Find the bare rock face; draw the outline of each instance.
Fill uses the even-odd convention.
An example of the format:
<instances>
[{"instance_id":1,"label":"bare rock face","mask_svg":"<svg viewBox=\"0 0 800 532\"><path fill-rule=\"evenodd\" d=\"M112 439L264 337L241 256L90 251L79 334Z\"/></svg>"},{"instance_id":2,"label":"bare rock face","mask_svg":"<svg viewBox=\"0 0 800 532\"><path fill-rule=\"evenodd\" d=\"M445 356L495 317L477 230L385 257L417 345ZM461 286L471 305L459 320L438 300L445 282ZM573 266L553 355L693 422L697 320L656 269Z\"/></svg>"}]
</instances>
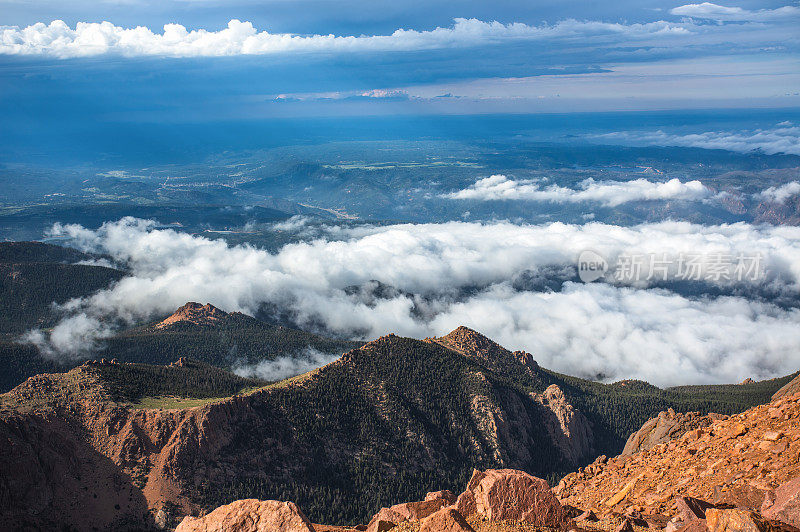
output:
<instances>
[{"instance_id":1,"label":"bare rock face","mask_svg":"<svg viewBox=\"0 0 800 532\"><path fill-rule=\"evenodd\" d=\"M677 497L675 501L678 512L684 522L689 522L700 519L705 519L705 514L706 510L713 507L713 505L705 501L704 501L690 497Z\"/></svg>"},{"instance_id":2,"label":"bare rock face","mask_svg":"<svg viewBox=\"0 0 800 532\"><path fill-rule=\"evenodd\" d=\"M546 412L545 421L548 432L553 442L560 450L566 459L574 464L579 464L585 457L594 456L594 439L591 424L585 416L568 402L563 392L557 385L553 384L548 387L542 395L535 394L534 399L543 406Z\"/></svg>"},{"instance_id":3,"label":"bare rock face","mask_svg":"<svg viewBox=\"0 0 800 532\"><path fill-rule=\"evenodd\" d=\"M215 307L208 302L205 306L195 302L190 302L182 306L173 314L164 320L158 323L155 327L161 329L177 323L192 323L198 325L207 325L213 323L228 315L227 313Z\"/></svg>"},{"instance_id":4,"label":"bare rock face","mask_svg":"<svg viewBox=\"0 0 800 532\"><path fill-rule=\"evenodd\" d=\"M260 501L256 499L244 499L219 507L204 517L196 518L188 516L178 525L175 532L314 532L313 526L294 503L275 501Z\"/></svg>"},{"instance_id":5,"label":"bare rock face","mask_svg":"<svg viewBox=\"0 0 800 532\"><path fill-rule=\"evenodd\" d=\"M450 503L442 498L437 498L427 499L423 501L396 504L388 508L382 508L372 519L368 525L367 532L380 532L390 524L394 526L410 520L421 520L438 511Z\"/></svg>"},{"instance_id":6,"label":"bare rock face","mask_svg":"<svg viewBox=\"0 0 800 532\"><path fill-rule=\"evenodd\" d=\"M646 450L680 437L689 431L710 426L712 422L711 417L702 415L696 412L678 413L671 409L662 412L656 417L649 420L636 432L630 435L621 455L628 456L643 450Z\"/></svg>"},{"instance_id":7,"label":"bare rock face","mask_svg":"<svg viewBox=\"0 0 800 532\"><path fill-rule=\"evenodd\" d=\"M800 476L781 485L775 490L767 495L766 499L763 503L761 511L765 518L779 521L800 528Z\"/></svg>"},{"instance_id":8,"label":"bare rock face","mask_svg":"<svg viewBox=\"0 0 800 532\"><path fill-rule=\"evenodd\" d=\"M474 529L469 525L461 514L456 510L452 508L443 508L426 518L421 522L419 532L474 532Z\"/></svg>"},{"instance_id":9,"label":"bare rock face","mask_svg":"<svg viewBox=\"0 0 800 532\"><path fill-rule=\"evenodd\" d=\"M598 518L612 512L625 513L634 509L644 515L664 515L674 517L679 513L677 497L689 497L710 502L719 510L733 507L762 513L772 523L783 520L789 527L794 521L776 514L782 505L788 515L795 499L798 485L791 483L800 477L800 392L728 417L719 416L708 426L688 431L678 438L628 456L618 456L601 463L591 465L564 477L556 490L561 503L583 509L599 510Z\"/></svg>"},{"instance_id":10,"label":"bare rock face","mask_svg":"<svg viewBox=\"0 0 800 532\"><path fill-rule=\"evenodd\" d=\"M440 490L442 491L430 492L426 494L425 501L437 500L441 500L448 505L451 505L455 503L457 499L455 495L451 491L447 490Z\"/></svg>"},{"instance_id":11,"label":"bare rock face","mask_svg":"<svg viewBox=\"0 0 800 532\"><path fill-rule=\"evenodd\" d=\"M454 506L463 516L470 516L477 513L477 509L475 495L475 491L481 481L485 476L486 474L475 468L464 492L459 495Z\"/></svg>"},{"instance_id":12,"label":"bare rock face","mask_svg":"<svg viewBox=\"0 0 800 532\"><path fill-rule=\"evenodd\" d=\"M486 470L474 491L476 512L488 520L492 521L513 520L541 526L559 527L568 521L565 511L545 481L521 471L503 469L505 470Z\"/></svg>"},{"instance_id":13,"label":"bare rock face","mask_svg":"<svg viewBox=\"0 0 800 532\"><path fill-rule=\"evenodd\" d=\"M712 532L767 532L776 529L753 512L747 510L737 509L729 509L725 510L715 509L709 509L706 513L707 517L706 521L708 529Z\"/></svg>"}]
</instances>

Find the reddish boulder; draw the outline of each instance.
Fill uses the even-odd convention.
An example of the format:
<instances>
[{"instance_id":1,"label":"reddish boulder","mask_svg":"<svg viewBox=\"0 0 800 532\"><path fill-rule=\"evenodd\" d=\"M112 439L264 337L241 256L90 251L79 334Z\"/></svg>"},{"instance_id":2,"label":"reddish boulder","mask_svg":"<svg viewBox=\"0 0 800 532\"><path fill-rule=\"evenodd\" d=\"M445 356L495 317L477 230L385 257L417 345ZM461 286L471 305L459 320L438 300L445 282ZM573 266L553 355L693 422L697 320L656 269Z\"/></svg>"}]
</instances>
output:
<instances>
[{"instance_id":1,"label":"reddish boulder","mask_svg":"<svg viewBox=\"0 0 800 532\"><path fill-rule=\"evenodd\" d=\"M551 490L547 482L521 471L506 469L501 470L487 470L474 491L475 502L477 513L491 521L511 520L529 523L540 526L560 527L569 521L562 506Z\"/></svg>"},{"instance_id":2,"label":"reddish boulder","mask_svg":"<svg viewBox=\"0 0 800 532\"><path fill-rule=\"evenodd\" d=\"M447 490L440 490L442 491L431 492L427 493L424 500L426 501L435 500L440 500L444 501L447 505L451 505L456 502L457 498L451 491Z\"/></svg>"},{"instance_id":3,"label":"reddish boulder","mask_svg":"<svg viewBox=\"0 0 800 532\"><path fill-rule=\"evenodd\" d=\"M709 532L709 530L705 519L695 519L686 524L680 528L677 528L678 532Z\"/></svg>"},{"instance_id":4,"label":"reddish boulder","mask_svg":"<svg viewBox=\"0 0 800 532\"><path fill-rule=\"evenodd\" d=\"M427 517L421 522L419 532L474 532L474 529L470 526L459 512L452 508L444 508Z\"/></svg>"},{"instance_id":5,"label":"reddish boulder","mask_svg":"<svg viewBox=\"0 0 800 532\"><path fill-rule=\"evenodd\" d=\"M697 519L705 519L705 513L707 509L714 507L711 503L690 497L676 497L675 502L676 506L682 521L688 523Z\"/></svg>"},{"instance_id":6,"label":"reddish boulder","mask_svg":"<svg viewBox=\"0 0 800 532\"><path fill-rule=\"evenodd\" d=\"M615 527L614 532L634 532L634 529L631 523L628 519L624 519L620 524Z\"/></svg>"},{"instance_id":7,"label":"reddish boulder","mask_svg":"<svg viewBox=\"0 0 800 532\"><path fill-rule=\"evenodd\" d=\"M724 491L721 486L715 487L712 498L715 507L720 508L732 508L732 507L757 511L761 510L767 491L750 485L743 486L726 486Z\"/></svg>"},{"instance_id":8,"label":"reddish boulder","mask_svg":"<svg viewBox=\"0 0 800 532\"><path fill-rule=\"evenodd\" d=\"M741 509L726 509L724 510L711 508L706 511L706 522L710 532L767 532L773 529L767 523L758 517L759 516L753 512Z\"/></svg>"},{"instance_id":9,"label":"reddish boulder","mask_svg":"<svg viewBox=\"0 0 800 532\"><path fill-rule=\"evenodd\" d=\"M485 476L485 474L477 469L474 469L465 491L459 495L454 505L455 509L464 516L469 516L477 513L477 510L474 491L480 482Z\"/></svg>"},{"instance_id":10,"label":"reddish boulder","mask_svg":"<svg viewBox=\"0 0 800 532\"><path fill-rule=\"evenodd\" d=\"M398 504L388 508L382 508L372 519L368 525L367 532L382 532L391 528L388 525L394 526L409 520L421 520L436 512L449 504L442 498L430 500Z\"/></svg>"},{"instance_id":11,"label":"reddish boulder","mask_svg":"<svg viewBox=\"0 0 800 532\"><path fill-rule=\"evenodd\" d=\"M256 499L237 500L230 504L219 507L204 517L195 518L187 515L174 532L314 532L313 526L294 503L268 500L263 502Z\"/></svg>"},{"instance_id":12,"label":"reddish boulder","mask_svg":"<svg viewBox=\"0 0 800 532\"><path fill-rule=\"evenodd\" d=\"M420 520L432 514L448 504L442 499L430 500L398 504L390 507L390 510L402 516L407 520Z\"/></svg>"},{"instance_id":13,"label":"reddish boulder","mask_svg":"<svg viewBox=\"0 0 800 532\"><path fill-rule=\"evenodd\" d=\"M779 521L800 528L800 477L783 484L775 490L767 495L762 505L761 512L766 518Z\"/></svg>"},{"instance_id":14,"label":"reddish boulder","mask_svg":"<svg viewBox=\"0 0 800 532\"><path fill-rule=\"evenodd\" d=\"M391 509L392 508L382 508L371 520L368 525L366 531L369 532L384 532L407 520L407 518Z\"/></svg>"}]
</instances>

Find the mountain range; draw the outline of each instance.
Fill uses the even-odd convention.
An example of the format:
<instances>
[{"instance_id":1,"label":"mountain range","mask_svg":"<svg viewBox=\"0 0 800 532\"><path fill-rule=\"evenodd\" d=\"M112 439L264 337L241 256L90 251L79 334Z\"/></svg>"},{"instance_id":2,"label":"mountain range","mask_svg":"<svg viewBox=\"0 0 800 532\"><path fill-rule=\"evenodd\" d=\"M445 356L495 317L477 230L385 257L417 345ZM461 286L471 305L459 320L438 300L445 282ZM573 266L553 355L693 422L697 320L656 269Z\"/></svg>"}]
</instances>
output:
<instances>
[{"instance_id":1,"label":"mountain range","mask_svg":"<svg viewBox=\"0 0 800 532\"><path fill-rule=\"evenodd\" d=\"M186 514L196 514L237 499L251 498L295 501L314 522L365 523L381 506L421 498L427 490L460 488L477 468L515 468L557 482L563 475L593 461L598 454L616 455L630 434L663 409L730 415L765 402L795 376L740 385L662 389L637 381L602 384L570 377L541 368L529 353L508 351L475 331L462 327L443 337L420 340L388 335L346 352L339 360L305 374L272 384L241 377L186 358L168 366L93 360L65 373L36 375L2 396L0 472L2 516L15 526L132 529L175 526Z\"/></svg>"}]
</instances>

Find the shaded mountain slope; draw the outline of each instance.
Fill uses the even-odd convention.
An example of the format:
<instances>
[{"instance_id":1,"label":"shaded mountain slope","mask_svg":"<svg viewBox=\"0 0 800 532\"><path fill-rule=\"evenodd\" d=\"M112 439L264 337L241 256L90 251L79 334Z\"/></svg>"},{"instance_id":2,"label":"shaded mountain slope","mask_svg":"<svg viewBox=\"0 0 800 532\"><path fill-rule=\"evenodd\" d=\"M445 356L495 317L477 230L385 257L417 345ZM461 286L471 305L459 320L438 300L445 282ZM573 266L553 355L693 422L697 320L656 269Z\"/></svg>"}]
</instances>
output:
<instances>
[{"instance_id":1,"label":"shaded mountain slope","mask_svg":"<svg viewBox=\"0 0 800 532\"><path fill-rule=\"evenodd\" d=\"M88 261L99 257L68 248L36 242L2 242L0 246L0 333L19 333L36 326L53 326L59 317L53 313L51 307L52 303L63 303L72 298L87 295L105 287L125 276L124 272L114 268L76 263L82 261Z\"/></svg>"}]
</instances>

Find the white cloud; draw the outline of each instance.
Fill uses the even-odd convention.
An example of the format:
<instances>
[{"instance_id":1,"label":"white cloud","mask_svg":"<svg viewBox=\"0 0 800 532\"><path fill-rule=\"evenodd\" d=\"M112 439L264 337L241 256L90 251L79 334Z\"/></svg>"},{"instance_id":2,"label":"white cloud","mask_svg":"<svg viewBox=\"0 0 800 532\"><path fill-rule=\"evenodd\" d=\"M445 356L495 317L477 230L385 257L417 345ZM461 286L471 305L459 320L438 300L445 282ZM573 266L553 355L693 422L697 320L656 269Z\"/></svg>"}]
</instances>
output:
<instances>
[{"instance_id":1,"label":"white cloud","mask_svg":"<svg viewBox=\"0 0 800 532\"><path fill-rule=\"evenodd\" d=\"M47 24L40 22L24 28L14 26L0 29L0 54L25 55L46 55L62 58L92 56L110 53L126 56L157 56L186 57L278 54L304 52L337 52L341 53L406 51L475 46L510 41L566 37L615 36L623 38L642 38L656 36L685 35L691 32L684 25L662 21L638 24L623 24L588 21L565 20L552 25L533 26L521 23L486 22L475 19L457 18L451 27L423 31L399 29L389 35L356 36L275 34L258 30L248 21L231 20L225 29L214 31L202 29L190 31L180 24L167 24L160 35L145 27L125 28L106 22L96 23L78 22L73 29L60 19Z\"/></svg>"},{"instance_id":2,"label":"white cloud","mask_svg":"<svg viewBox=\"0 0 800 532\"><path fill-rule=\"evenodd\" d=\"M294 356L284 356L271 360L264 360L254 364L235 364L232 369L235 374L248 378L254 377L270 381L275 381L301 374L326 365L340 358L341 354L335 354L325 353L309 347Z\"/></svg>"},{"instance_id":3,"label":"white cloud","mask_svg":"<svg viewBox=\"0 0 800 532\"><path fill-rule=\"evenodd\" d=\"M690 297L673 292L639 287L566 283L562 291L553 293L525 291L516 284L525 271L536 277L549 271L568 272L581 251L592 248L613 263L621 254L665 253L674 259L680 254L760 255L767 277L744 285L744 291L787 294L796 298L800 287L800 227L758 227L745 224L701 226L675 221L626 228L598 223L533 225L463 223L379 226L330 227L326 236L307 242L288 245L274 253L168 230L155 230L152 223L126 218L93 231L77 226L56 227L58 233L71 236L82 249L101 251L128 265L132 274L109 289L62 306L69 318L59 324L56 338L34 331L30 339L47 349L64 351L65 355L108 334L107 323L149 320L170 312L187 301L204 300L227 311L256 312L264 302L288 312L300 326L368 339L391 332L419 338L446 333L460 323L474 328L512 348L529 349L543 366L571 374L643 378L661 385L695 382L730 382L789 373L800 365L800 318L799 311L769 303L769 297Z\"/></svg>"},{"instance_id":4,"label":"white cloud","mask_svg":"<svg viewBox=\"0 0 800 532\"><path fill-rule=\"evenodd\" d=\"M674 15L721 21L766 21L786 19L800 18L800 8L793 6L786 6L774 9L764 9L756 11L749 10L738 7L727 7L708 2L704 2L697 4L687 4L671 9L670 13Z\"/></svg>"},{"instance_id":5,"label":"white cloud","mask_svg":"<svg viewBox=\"0 0 800 532\"><path fill-rule=\"evenodd\" d=\"M540 182L532 180L513 180L503 175L494 175L479 180L473 185L466 189L443 195L444 198L467 200L522 200L543 201L559 203L596 202L611 207L634 201L657 200L700 200L710 195L710 190L697 181L682 182L676 178L665 182L652 182L645 179L638 179L630 181L596 181L590 178L581 182L577 190L556 185L543 186Z\"/></svg>"},{"instance_id":6,"label":"white cloud","mask_svg":"<svg viewBox=\"0 0 800 532\"><path fill-rule=\"evenodd\" d=\"M695 147L707 149L719 149L743 153L759 150L767 154L782 154L800 155L800 127L784 122L771 129L759 129L751 131L734 132L730 131L706 132L695 134L669 134L662 131L648 132L640 132L626 131L597 135L592 138L601 140L622 142L626 144Z\"/></svg>"},{"instance_id":7,"label":"white cloud","mask_svg":"<svg viewBox=\"0 0 800 532\"><path fill-rule=\"evenodd\" d=\"M785 203L786 200L795 195L800 194L800 182L793 181L777 187L770 187L764 190L760 193L756 195L757 199L769 201L776 203Z\"/></svg>"}]
</instances>

